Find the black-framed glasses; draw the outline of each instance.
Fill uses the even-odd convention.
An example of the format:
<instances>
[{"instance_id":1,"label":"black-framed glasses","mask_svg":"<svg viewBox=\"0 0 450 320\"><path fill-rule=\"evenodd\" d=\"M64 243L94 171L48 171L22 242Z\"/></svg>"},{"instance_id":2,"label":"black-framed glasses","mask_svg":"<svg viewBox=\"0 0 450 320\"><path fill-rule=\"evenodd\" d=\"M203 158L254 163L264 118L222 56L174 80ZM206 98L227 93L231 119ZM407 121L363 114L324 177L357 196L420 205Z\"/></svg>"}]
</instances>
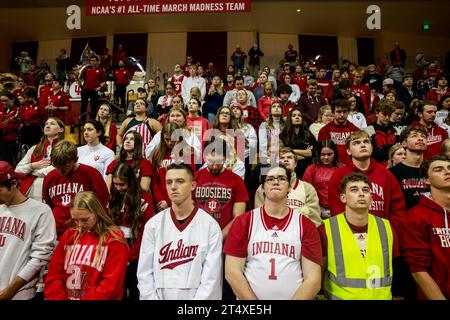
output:
<instances>
[{"instance_id":1,"label":"black-framed glasses","mask_svg":"<svg viewBox=\"0 0 450 320\"><path fill-rule=\"evenodd\" d=\"M266 183L272 184L276 182L274 181L278 181L279 183L283 183L288 181L288 177L286 176L267 176L265 180Z\"/></svg>"}]
</instances>

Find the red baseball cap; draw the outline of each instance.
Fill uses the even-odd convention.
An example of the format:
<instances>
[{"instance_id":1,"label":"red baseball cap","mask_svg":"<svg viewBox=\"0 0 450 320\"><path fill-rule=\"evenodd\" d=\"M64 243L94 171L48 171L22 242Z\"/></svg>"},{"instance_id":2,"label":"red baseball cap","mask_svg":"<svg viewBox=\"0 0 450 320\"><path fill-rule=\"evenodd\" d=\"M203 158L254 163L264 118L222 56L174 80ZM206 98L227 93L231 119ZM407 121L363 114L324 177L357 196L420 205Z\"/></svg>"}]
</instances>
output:
<instances>
[{"instance_id":1,"label":"red baseball cap","mask_svg":"<svg viewBox=\"0 0 450 320\"><path fill-rule=\"evenodd\" d=\"M18 173L14 171L14 169L9 163L4 161L0 161L0 183L3 183L13 179L17 179L19 180L23 179L26 175L22 173Z\"/></svg>"}]
</instances>

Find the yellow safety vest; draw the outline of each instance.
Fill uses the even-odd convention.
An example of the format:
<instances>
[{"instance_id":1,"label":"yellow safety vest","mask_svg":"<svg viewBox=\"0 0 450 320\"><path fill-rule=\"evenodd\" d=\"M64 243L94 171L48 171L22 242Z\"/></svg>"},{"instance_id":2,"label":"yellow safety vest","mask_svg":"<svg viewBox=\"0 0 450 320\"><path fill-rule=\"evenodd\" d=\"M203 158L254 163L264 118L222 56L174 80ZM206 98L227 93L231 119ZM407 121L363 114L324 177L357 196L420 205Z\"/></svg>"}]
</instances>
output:
<instances>
[{"instance_id":1,"label":"yellow safety vest","mask_svg":"<svg viewBox=\"0 0 450 320\"><path fill-rule=\"evenodd\" d=\"M369 214L368 225L368 232L365 259L362 255L351 230L345 218L344 214L340 214L324 221L328 245L327 251L328 257L328 264L324 281L324 286L325 296L329 299L336 300L388 300L392 299L391 289L392 279L392 263L393 241L392 229L388 220Z\"/></svg>"}]
</instances>

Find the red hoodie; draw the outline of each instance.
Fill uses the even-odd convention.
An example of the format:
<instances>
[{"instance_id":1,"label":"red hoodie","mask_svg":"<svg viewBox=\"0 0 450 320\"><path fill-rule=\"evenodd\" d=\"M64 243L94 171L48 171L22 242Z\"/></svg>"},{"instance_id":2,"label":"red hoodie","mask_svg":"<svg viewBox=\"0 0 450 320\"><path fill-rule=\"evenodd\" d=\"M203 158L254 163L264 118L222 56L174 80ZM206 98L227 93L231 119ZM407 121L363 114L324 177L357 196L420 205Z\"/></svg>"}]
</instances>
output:
<instances>
[{"instance_id":1,"label":"red hoodie","mask_svg":"<svg viewBox=\"0 0 450 320\"><path fill-rule=\"evenodd\" d=\"M437 284L445 297L450 300L450 238L449 219L447 211L438 204L424 195L420 195L418 204L407 211L403 222L400 226L398 234L399 236L402 254L412 273L419 272L428 272ZM417 295L418 299L426 299L423 293L417 285Z\"/></svg>"},{"instance_id":2,"label":"red hoodie","mask_svg":"<svg viewBox=\"0 0 450 320\"><path fill-rule=\"evenodd\" d=\"M428 133L427 140L427 148L424 154L424 160L426 160L433 156L441 154L441 146L442 142L448 138L448 132L444 129L437 125L438 124L433 123L431 127L427 129ZM410 124L413 125L422 125L419 121L415 121Z\"/></svg>"},{"instance_id":3,"label":"red hoodie","mask_svg":"<svg viewBox=\"0 0 450 320\"><path fill-rule=\"evenodd\" d=\"M344 212L345 206L340 200L340 191L339 191L341 180L346 176L350 174L359 172L367 175L371 183L371 188L372 202L369 209L369 213L373 214L382 218L390 220L391 224L395 229L398 225L400 219L404 216L405 208L405 203L403 194L400 186L394 175L388 170L371 158L368 170L361 170L352 163L336 170L330 180L328 192L328 198L330 206L331 216Z\"/></svg>"},{"instance_id":4,"label":"red hoodie","mask_svg":"<svg viewBox=\"0 0 450 320\"><path fill-rule=\"evenodd\" d=\"M337 125L333 120L320 129L318 137L318 144L327 139L331 139L336 145L339 157L339 161L345 164L350 164L351 160L349 156L346 151L345 141L351 132L359 131L359 128L349 121L347 121L345 125Z\"/></svg>"}]
</instances>

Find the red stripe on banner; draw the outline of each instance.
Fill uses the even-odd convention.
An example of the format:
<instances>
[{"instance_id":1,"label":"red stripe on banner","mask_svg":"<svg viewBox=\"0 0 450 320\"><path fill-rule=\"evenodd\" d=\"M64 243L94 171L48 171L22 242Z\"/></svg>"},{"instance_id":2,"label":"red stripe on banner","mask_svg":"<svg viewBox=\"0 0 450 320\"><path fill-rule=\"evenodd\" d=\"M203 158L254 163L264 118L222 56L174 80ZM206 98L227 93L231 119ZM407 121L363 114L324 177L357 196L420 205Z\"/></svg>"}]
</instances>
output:
<instances>
[{"instance_id":1,"label":"red stripe on banner","mask_svg":"<svg viewBox=\"0 0 450 320\"><path fill-rule=\"evenodd\" d=\"M251 12L251 0L163 0L88 0L86 11L87 16L127 15L136 14L160 14L183 13L211 13L215 12L219 13L228 12Z\"/></svg>"}]
</instances>

